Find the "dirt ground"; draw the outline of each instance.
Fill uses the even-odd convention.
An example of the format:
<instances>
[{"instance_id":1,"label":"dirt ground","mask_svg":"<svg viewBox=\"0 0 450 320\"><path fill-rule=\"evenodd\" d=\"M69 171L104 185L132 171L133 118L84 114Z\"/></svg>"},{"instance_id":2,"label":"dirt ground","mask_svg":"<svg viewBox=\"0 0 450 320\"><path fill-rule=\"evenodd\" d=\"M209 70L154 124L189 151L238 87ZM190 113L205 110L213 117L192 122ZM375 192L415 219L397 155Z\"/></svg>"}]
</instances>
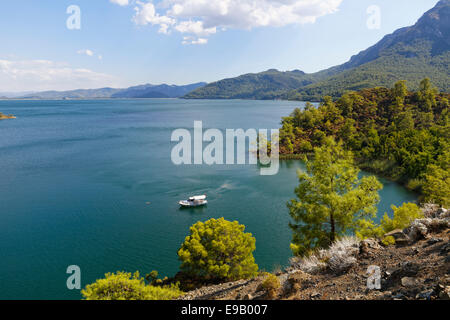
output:
<instances>
[{"instance_id":1,"label":"dirt ground","mask_svg":"<svg viewBox=\"0 0 450 320\"><path fill-rule=\"evenodd\" d=\"M249 300L272 299L303 300L374 300L378 299L401 300L421 299L425 300L448 299L450 291L450 245L449 240L450 228L438 233L429 234L427 238L408 245L383 247L377 244L372 247L361 247L358 255L356 264L342 274L336 274L328 270L319 273L313 274L292 270L288 272L276 274L282 286L270 295L260 286L267 276L260 276L254 279L234 282L201 288L186 294L182 299L191 300ZM368 270L369 266L377 266L381 276L380 283L381 289L369 289L367 284L369 275Z\"/></svg>"}]
</instances>

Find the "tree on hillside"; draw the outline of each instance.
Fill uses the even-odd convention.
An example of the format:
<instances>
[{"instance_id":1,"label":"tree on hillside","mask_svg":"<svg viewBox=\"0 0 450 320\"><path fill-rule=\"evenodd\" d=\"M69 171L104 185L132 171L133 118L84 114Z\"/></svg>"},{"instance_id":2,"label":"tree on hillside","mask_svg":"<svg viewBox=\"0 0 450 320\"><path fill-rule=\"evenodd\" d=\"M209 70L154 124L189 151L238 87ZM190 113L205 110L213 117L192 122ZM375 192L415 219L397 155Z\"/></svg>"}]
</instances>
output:
<instances>
[{"instance_id":1,"label":"tree on hillside","mask_svg":"<svg viewBox=\"0 0 450 320\"><path fill-rule=\"evenodd\" d=\"M440 156L438 160L438 164L429 165L425 174L424 177L425 182L423 188L423 192L426 201L434 202L442 206L450 206L450 152L446 151L443 155Z\"/></svg>"},{"instance_id":2,"label":"tree on hillside","mask_svg":"<svg viewBox=\"0 0 450 320\"><path fill-rule=\"evenodd\" d=\"M404 100L408 93L408 91L405 80L400 80L394 84L394 88L392 90L394 97L394 98L399 99L399 101L402 105L404 102Z\"/></svg>"},{"instance_id":3,"label":"tree on hillside","mask_svg":"<svg viewBox=\"0 0 450 320\"><path fill-rule=\"evenodd\" d=\"M378 191L382 188L381 184L374 176L358 179L359 170L354 166L352 153L344 150L341 143L337 143L331 138L327 138L322 147L315 148L314 159L306 163L307 168L306 172L298 172L300 184L295 191L297 198L292 200L288 203L290 214L295 223L289 224L293 232L293 240L291 246L293 253L301 256L306 255L314 249L327 247L338 238L357 231L360 220L376 215L376 205L379 201Z\"/></svg>"},{"instance_id":4,"label":"tree on hillside","mask_svg":"<svg viewBox=\"0 0 450 320\"><path fill-rule=\"evenodd\" d=\"M219 220L211 219L205 222L198 222L190 228L190 235L186 237L185 241L178 252L179 257L182 262L180 269L189 275L212 280L235 280L249 278L257 275L258 267L253 256L253 252L255 249L255 238L249 233L244 233L245 226L235 221L231 222L221 218Z\"/></svg>"},{"instance_id":5,"label":"tree on hillside","mask_svg":"<svg viewBox=\"0 0 450 320\"><path fill-rule=\"evenodd\" d=\"M429 78L425 78L420 82L419 91L417 92L417 96L420 104L421 110L424 112L432 112L434 107L436 106L436 95L438 94L437 90L433 87Z\"/></svg>"}]
</instances>

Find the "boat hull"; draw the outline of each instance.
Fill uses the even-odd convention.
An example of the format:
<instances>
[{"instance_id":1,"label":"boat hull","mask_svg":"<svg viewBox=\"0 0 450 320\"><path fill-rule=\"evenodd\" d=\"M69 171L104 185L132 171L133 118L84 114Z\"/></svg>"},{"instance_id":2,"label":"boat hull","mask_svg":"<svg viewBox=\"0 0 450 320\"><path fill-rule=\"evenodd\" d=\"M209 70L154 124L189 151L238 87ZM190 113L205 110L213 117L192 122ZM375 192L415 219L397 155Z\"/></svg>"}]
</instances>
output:
<instances>
[{"instance_id":1,"label":"boat hull","mask_svg":"<svg viewBox=\"0 0 450 320\"><path fill-rule=\"evenodd\" d=\"M207 200L195 201L188 201L184 200L179 202L180 206L185 207L197 207L204 206L208 203Z\"/></svg>"}]
</instances>

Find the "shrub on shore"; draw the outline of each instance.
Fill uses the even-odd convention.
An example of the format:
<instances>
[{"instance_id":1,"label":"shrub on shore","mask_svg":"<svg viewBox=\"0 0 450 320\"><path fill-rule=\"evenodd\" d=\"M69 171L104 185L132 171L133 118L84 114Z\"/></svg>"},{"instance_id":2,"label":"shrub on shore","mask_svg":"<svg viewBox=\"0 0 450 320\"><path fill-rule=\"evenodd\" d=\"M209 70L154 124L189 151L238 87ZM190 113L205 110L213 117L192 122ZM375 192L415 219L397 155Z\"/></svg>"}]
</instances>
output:
<instances>
[{"instance_id":1,"label":"shrub on shore","mask_svg":"<svg viewBox=\"0 0 450 320\"><path fill-rule=\"evenodd\" d=\"M281 286L280 279L279 281L278 277L273 274L269 273L266 277L266 278L261 284L263 289L267 291L268 295L269 298L273 299L276 295L277 292Z\"/></svg>"},{"instance_id":2,"label":"shrub on shore","mask_svg":"<svg viewBox=\"0 0 450 320\"><path fill-rule=\"evenodd\" d=\"M139 272L133 274L120 271L116 273L106 273L104 279L98 279L96 282L86 286L81 292L85 300L171 300L180 296L183 292L175 285L161 287L146 285L144 279L140 277Z\"/></svg>"},{"instance_id":3,"label":"shrub on shore","mask_svg":"<svg viewBox=\"0 0 450 320\"><path fill-rule=\"evenodd\" d=\"M249 233L244 233L245 226L235 222L228 221L223 218L218 219L211 219L205 222L198 222L190 228L190 234L185 240L178 252L179 258L182 262L180 269L183 272L194 277L198 277L206 279L231 281L241 279L250 278L257 275L258 267L253 256L256 239Z\"/></svg>"},{"instance_id":4,"label":"shrub on shore","mask_svg":"<svg viewBox=\"0 0 450 320\"><path fill-rule=\"evenodd\" d=\"M391 219L386 212L379 225L372 221L368 220L361 221L360 229L356 233L358 237L362 239L374 237L377 238L383 238L384 235L394 230L399 229L403 229L408 227L412 224L414 220L419 219L423 217L423 213L417 205L413 203L403 203L403 205L399 207L392 205L391 207L393 211L393 216ZM393 241L388 238L384 243L388 245Z\"/></svg>"}]
</instances>

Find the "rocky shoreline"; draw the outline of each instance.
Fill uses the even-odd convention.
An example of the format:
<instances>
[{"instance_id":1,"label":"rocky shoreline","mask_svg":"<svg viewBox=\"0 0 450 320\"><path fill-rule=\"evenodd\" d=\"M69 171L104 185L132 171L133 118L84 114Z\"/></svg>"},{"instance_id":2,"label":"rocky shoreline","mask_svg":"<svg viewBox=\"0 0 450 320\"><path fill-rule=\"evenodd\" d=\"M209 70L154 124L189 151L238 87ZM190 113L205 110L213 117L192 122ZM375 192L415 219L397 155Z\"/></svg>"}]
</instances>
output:
<instances>
[{"instance_id":1,"label":"rocky shoreline","mask_svg":"<svg viewBox=\"0 0 450 320\"><path fill-rule=\"evenodd\" d=\"M408 229L392 231L389 235L395 238L396 245L384 246L378 239L367 239L359 242L354 238L344 239L329 249L321 251L318 257L306 259L292 259L290 268L276 274L281 286L271 296L262 285L267 276L263 274L255 278L205 287L187 293L179 299L186 300L265 300L269 298L279 300L435 300L442 299L447 301L450 297L450 211L428 203L422 207L424 218L415 220ZM372 287L367 284L377 278L379 286ZM378 271L377 277L373 278L373 269Z\"/></svg>"},{"instance_id":2,"label":"rocky shoreline","mask_svg":"<svg viewBox=\"0 0 450 320\"><path fill-rule=\"evenodd\" d=\"M16 119L16 117L12 115L6 115L0 112L0 120L11 119Z\"/></svg>"}]
</instances>

